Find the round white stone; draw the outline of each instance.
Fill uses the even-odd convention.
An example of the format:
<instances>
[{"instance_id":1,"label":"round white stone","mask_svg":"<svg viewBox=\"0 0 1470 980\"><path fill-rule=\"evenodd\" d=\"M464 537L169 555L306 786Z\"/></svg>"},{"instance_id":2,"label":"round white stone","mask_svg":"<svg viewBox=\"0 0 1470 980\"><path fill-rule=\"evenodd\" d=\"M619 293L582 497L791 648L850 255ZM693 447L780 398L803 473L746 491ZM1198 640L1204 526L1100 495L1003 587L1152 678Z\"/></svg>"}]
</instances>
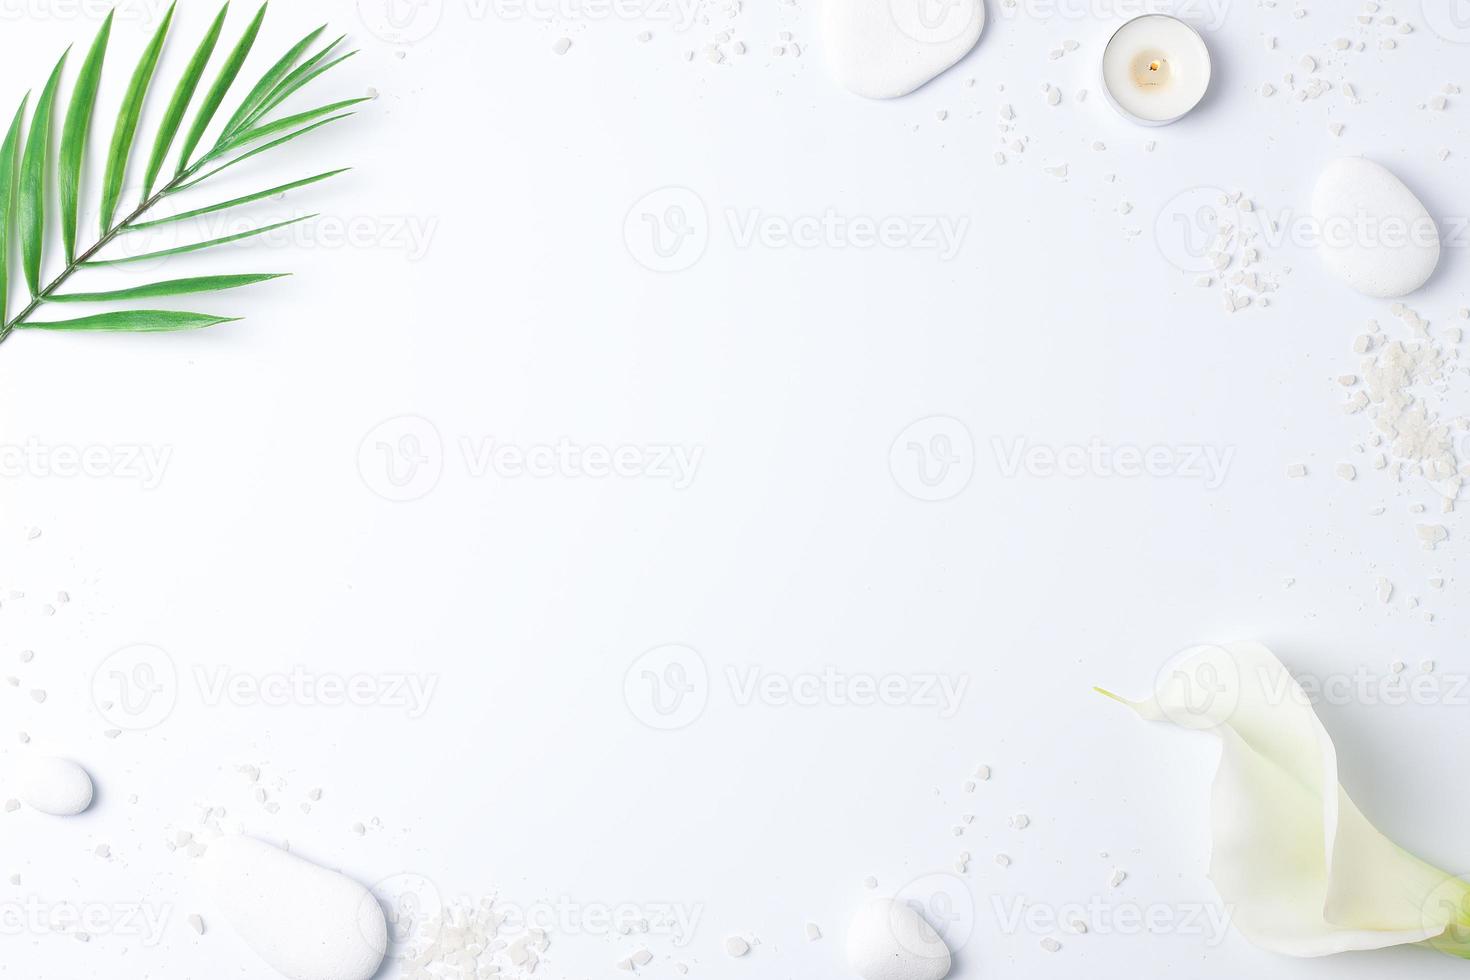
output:
<instances>
[{"instance_id":1,"label":"round white stone","mask_svg":"<svg viewBox=\"0 0 1470 980\"><path fill-rule=\"evenodd\" d=\"M1381 165L1362 158L1341 158L1328 165L1317 181L1311 202L1319 248L1328 273L1361 293L1375 297L1400 297L1415 291L1430 278L1438 264L1441 248L1438 228L1426 208L1401 180Z\"/></svg>"},{"instance_id":2,"label":"round white stone","mask_svg":"<svg viewBox=\"0 0 1470 980\"><path fill-rule=\"evenodd\" d=\"M984 0L823 0L819 24L827 66L838 82L859 95L877 99L894 98L910 93L957 63L976 45L986 22Z\"/></svg>"},{"instance_id":3,"label":"round white stone","mask_svg":"<svg viewBox=\"0 0 1470 980\"><path fill-rule=\"evenodd\" d=\"M24 764L21 771L20 795L29 806L43 813L59 816L69 816L79 814L86 810L93 800L94 788L91 778L81 766L68 759L42 756L31 759Z\"/></svg>"},{"instance_id":4,"label":"round white stone","mask_svg":"<svg viewBox=\"0 0 1470 980\"><path fill-rule=\"evenodd\" d=\"M202 875L225 919L266 963L289 980L367 980L376 974L387 951L387 926L381 905L366 888L344 875L325 869L265 842L243 836L231 836L210 843L199 863Z\"/></svg>"},{"instance_id":5,"label":"round white stone","mask_svg":"<svg viewBox=\"0 0 1470 980\"><path fill-rule=\"evenodd\" d=\"M952 962L951 954L944 942L911 906L887 899L876 899L868 902L854 917L847 936L847 956L852 970L865 980L941 980L949 974Z\"/></svg>"}]
</instances>

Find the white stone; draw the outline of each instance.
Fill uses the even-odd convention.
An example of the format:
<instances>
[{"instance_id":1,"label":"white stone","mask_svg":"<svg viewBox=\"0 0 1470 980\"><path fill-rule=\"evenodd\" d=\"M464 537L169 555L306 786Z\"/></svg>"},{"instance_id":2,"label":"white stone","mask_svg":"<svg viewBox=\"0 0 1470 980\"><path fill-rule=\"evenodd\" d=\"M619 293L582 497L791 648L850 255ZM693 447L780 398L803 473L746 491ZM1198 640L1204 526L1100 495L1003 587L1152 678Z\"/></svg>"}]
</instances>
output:
<instances>
[{"instance_id":1,"label":"white stone","mask_svg":"<svg viewBox=\"0 0 1470 980\"><path fill-rule=\"evenodd\" d=\"M909 905L887 899L875 899L866 903L853 919L847 937L847 956L852 970L865 980L941 980L949 974L952 962L950 951L929 924Z\"/></svg>"},{"instance_id":2,"label":"white stone","mask_svg":"<svg viewBox=\"0 0 1470 980\"><path fill-rule=\"evenodd\" d=\"M1376 297L1399 297L1415 291L1434 273L1441 252L1438 228L1424 205L1394 174L1378 164L1362 158L1341 158L1329 164L1318 179L1311 203L1320 239L1319 246L1327 272L1361 293Z\"/></svg>"},{"instance_id":3,"label":"white stone","mask_svg":"<svg viewBox=\"0 0 1470 980\"><path fill-rule=\"evenodd\" d=\"M346 876L318 866L270 844L246 836L230 836L210 843L199 863L201 873L220 911L246 942L272 969L293 980L367 980L376 974L387 951L387 925L381 905L366 888Z\"/></svg>"},{"instance_id":4,"label":"white stone","mask_svg":"<svg viewBox=\"0 0 1470 980\"><path fill-rule=\"evenodd\" d=\"M23 764L20 776L20 796L30 807L44 813L57 816L69 816L79 814L86 810L93 800L94 788L90 776L79 764L67 759L43 756L34 758Z\"/></svg>"},{"instance_id":5,"label":"white stone","mask_svg":"<svg viewBox=\"0 0 1470 980\"><path fill-rule=\"evenodd\" d=\"M824 42L826 64L837 81L858 95L878 99L895 98L912 92L960 61L976 45L987 19L983 0L949 0L941 5L929 0L823 0L819 28Z\"/></svg>"}]
</instances>

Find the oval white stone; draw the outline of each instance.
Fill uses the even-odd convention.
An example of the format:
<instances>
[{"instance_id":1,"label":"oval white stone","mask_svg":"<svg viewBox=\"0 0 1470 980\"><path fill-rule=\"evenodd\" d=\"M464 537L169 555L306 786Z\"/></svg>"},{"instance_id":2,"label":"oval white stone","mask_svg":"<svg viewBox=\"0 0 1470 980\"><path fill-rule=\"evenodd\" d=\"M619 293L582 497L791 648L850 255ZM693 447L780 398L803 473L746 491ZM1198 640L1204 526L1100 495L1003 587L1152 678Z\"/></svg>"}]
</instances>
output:
<instances>
[{"instance_id":1,"label":"oval white stone","mask_svg":"<svg viewBox=\"0 0 1470 980\"><path fill-rule=\"evenodd\" d=\"M898 97L910 93L960 61L976 44L986 23L984 0L823 0L820 23L826 63L838 82L859 95L877 99Z\"/></svg>"},{"instance_id":2,"label":"oval white stone","mask_svg":"<svg viewBox=\"0 0 1470 980\"><path fill-rule=\"evenodd\" d=\"M867 903L855 916L849 928L847 940L847 954L851 968L865 980L941 980L950 972L952 961L951 954L944 942L911 906L887 899L876 899Z\"/></svg>"},{"instance_id":3,"label":"oval white stone","mask_svg":"<svg viewBox=\"0 0 1470 980\"><path fill-rule=\"evenodd\" d=\"M65 816L80 814L88 808L93 800L94 788L91 778L79 764L67 759L43 756L31 759L24 764L21 771L20 795L27 804L38 811L52 815Z\"/></svg>"},{"instance_id":4,"label":"oval white stone","mask_svg":"<svg viewBox=\"0 0 1470 980\"><path fill-rule=\"evenodd\" d=\"M1401 180L1381 165L1362 158L1341 158L1328 165L1318 179L1311 203L1324 264L1330 274L1363 294L1376 297L1399 297L1415 291L1429 279L1437 266L1441 251L1439 230L1426 208Z\"/></svg>"},{"instance_id":5,"label":"oval white stone","mask_svg":"<svg viewBox=\"0 0 1470 980\"><path fill-rule=\"evenodd\" d=\"M210 843L198 865L221 912L251 948L276 971L291 980L367 980L377 972L387 951L387 925L380 903L366 888L344 875L325 869L265 842L243 836L231 836Z\"/></svg>"}]
</instances>

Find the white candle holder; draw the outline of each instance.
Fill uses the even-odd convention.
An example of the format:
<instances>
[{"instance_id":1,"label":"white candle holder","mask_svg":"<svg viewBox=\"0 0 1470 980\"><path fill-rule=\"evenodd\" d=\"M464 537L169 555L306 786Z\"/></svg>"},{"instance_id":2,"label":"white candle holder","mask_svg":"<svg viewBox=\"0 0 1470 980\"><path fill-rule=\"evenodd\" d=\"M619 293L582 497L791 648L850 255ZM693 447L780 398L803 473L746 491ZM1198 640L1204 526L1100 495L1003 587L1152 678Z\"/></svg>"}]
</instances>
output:
<instances>
[{"instance_id":1,"label":"white candle holder","mask_svg":"<svg viewBox=\"0 0 1470 980\"><path fill-rule=\"evenodd\" d=\"M1165 14L1144 14L1127 21L1116 30L1105 45L1101 61L1102 88L1109 104L1126 119L1141 126L1164 126L1183 118L1201 102L1208 90L1212 69L1210 52L1200 32L1181 19Z\"/></svg>"}]
</instances>

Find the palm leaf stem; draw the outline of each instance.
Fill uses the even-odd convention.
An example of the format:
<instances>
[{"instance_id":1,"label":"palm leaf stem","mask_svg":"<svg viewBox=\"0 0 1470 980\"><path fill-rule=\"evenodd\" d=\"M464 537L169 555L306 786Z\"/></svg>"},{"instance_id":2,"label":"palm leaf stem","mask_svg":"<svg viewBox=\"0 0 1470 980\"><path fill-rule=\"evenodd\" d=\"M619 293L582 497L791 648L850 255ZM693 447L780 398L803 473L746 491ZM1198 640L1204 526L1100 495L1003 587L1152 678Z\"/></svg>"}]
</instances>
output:
<instances>
[{"instance_id":1,"label":"palm leaf stem","mask_svg":"<svg viewBox=\"0 0 1470 980\"><path fill-rule=\"evenodd\" d=\"M74 273L95 256L118 236L126 232L160 201L189 181L201 167L201 162L179 174L152 195L90 247L74 257L58 275L47 285L11 320L0 325L0 344L4 343L16 327L20 326L58 291Z\"/></svg>"}]
</instances>

